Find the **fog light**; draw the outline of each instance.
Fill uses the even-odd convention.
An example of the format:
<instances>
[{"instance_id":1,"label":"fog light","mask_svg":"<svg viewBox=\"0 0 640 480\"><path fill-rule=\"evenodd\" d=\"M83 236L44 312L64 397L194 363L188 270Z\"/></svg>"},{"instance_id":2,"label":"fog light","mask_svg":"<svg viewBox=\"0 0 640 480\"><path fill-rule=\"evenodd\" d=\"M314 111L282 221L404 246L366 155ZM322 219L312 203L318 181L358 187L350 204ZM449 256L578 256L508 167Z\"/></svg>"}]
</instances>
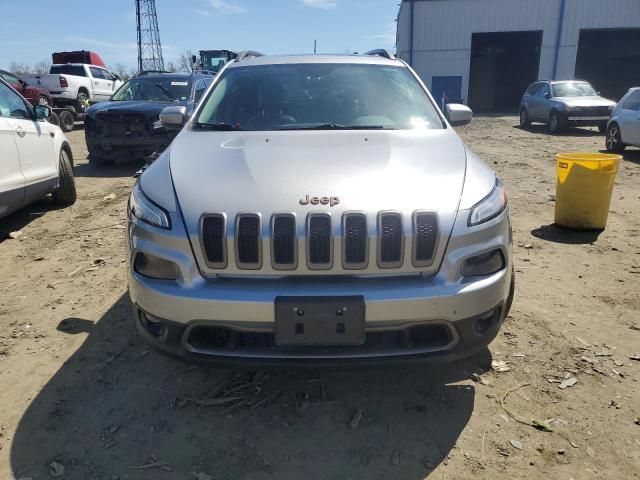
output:
<instances>
[{"instance_id":1,"label":"fog light","mask_svg":"<svg viewBox=\"0 0 640 480\"><path fill-rule=\"evenodd\" d=\"M135 258L134 269L137 273L149 278L167 280L177 280L177 266L173 262L148 254L138 253Z\"/></svg>"},{"instance_id":2,"label":"fog light","mask_svg":"<svg viewBox=\"0 0 640 480\"><path fill-rule=\"evenodd\" d=\"M494 310L483 315L476 319L475 326L476 331L481 334L485 333L495 326L498 323L500 315L499 314L501 309L499 308Z\"/></svg>"},{"instance_id":3,"label":"fog light","mask_svg":"<svg viewBox=\"0 0 640 480\"><path fill-rule=\"evenodd\" d=\"M505 261L501 250L497 249L490 252L475 256L468 259L464 262L462 270L462 275L466 277L490 275L499 271L505 267Z\"/></svg>"},{"instance_id":4,"label":"fog light","mask_svg":"<svg viewBox=\"0 0 640 480\"><path fill-rule=\"evenodd\" d=\"M142 324L146 331L150 333L153 336L158 338L163 336L164 332L165 334L166 327L162 320L159 318L142 311L140 313L140 319Z\"/></svg>"}]
</instances>

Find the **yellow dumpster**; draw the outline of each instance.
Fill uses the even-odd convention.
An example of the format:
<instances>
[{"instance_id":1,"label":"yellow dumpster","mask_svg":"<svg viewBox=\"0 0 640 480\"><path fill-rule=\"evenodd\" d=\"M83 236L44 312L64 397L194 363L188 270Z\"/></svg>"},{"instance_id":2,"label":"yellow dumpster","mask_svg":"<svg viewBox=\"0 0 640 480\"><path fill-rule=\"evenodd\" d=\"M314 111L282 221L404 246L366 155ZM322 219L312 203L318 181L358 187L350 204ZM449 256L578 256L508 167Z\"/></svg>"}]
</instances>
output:
<instances>
[{"instance_id":1,"label":"yellow dumpster","mask_svg":"<svg viewBox=\"0 0 640 480\"><path fill-rule=\"evenodd\" d=\"M555 221L556 225L567 228L579 230L603 230L606 226L613 187L621 158L619 155L595 153L561 153L556 156L557 182L555 212Z\"/></svg>"}]
</instances>

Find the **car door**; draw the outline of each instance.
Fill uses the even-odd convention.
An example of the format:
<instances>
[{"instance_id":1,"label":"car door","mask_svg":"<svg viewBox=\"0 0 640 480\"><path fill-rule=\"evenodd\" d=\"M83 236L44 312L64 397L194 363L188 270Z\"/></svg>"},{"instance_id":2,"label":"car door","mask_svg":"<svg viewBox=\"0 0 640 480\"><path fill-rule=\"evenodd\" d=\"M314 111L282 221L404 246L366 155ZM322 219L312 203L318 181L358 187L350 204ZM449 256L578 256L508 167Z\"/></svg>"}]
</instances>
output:
<instances>
[{"instance_id":1,"label":"car door","mask_svg":"<svg viewBox=\"0 0 640 480\"><path fill-rule=\"evenodd\" d=\"M621 138L623 143L633 145L640 146L640 90L636 90L626 99L618 115L619 117L618 121L620 125Z\"/></svg>"},{"instance_id":2,"label":"car door","mask_svg":"<svg viewBox=\"0 0 640 480\"><path fill-rule=\"evenodd\" d=\"M104 77L103 73L101 69L97 67L89 67L90 73L92 77L92 84L94 100L97 101L102 101L106 100L110 97L111 93L107 85L107 81Z\"/></svg>"},{"instance_id":3,"label":"car door","mask_svg":"<svg viewBox=\"0 0 640 480\"><path fill-rule=\"evenodd\" d=\"M24 200L24 189L25 181L21 170L18 152L14 137L14 131L4 117L9 115L9 109L5 100L4 89L8 90L4 84L0 83L0 218L21 207Z\"/></svg>"},{"instance_id":4,"label":"car door","mask_svg":"<svg viewBox=\"0 0 640 480\"><path fill-rule=\"evenodd\" d=\"M536 120L535 111L536 107L537 97L535 96L541 85L540 83L534 83L528 87L523 95L522 102L522 106L526 108L528 115L530 120Z\"/></svg>"},{"instance_id":5,"label":"car door","mask_svg":"<svg viewBox=\"0 0 640 480\"><path fill-rule=\"evenodd\" d=\"M551 108L551 89L548 83L543 83L538 90L535 95L535 105L536 103L535 116L536 120L543 122L548 122L550 114Z\"/></svg>"},{"instance_id":6,"label":"car door","mask_svg":"<svg viewBox=\"0 0 640 480\"><path fill-rule=\"evenodd\" d=\"M24 178L25 197L36 196L48 192L57 181L58 173L58 157L53 150L53 135L51 131L52 125L35 120L31 106L17 93L3 84L0 88L2 88L3 119L13 132L13 138L19 155L21 171Z\"/></svg>"},{"instance_id":7,"label":"car door","mask_svg":"<svg viewBox=\"0 0 640 480\"><path fill-rule=\"evenodd\" d=\"M108 100L115 92L115 82L116 78L108 70L100 68L100 70L102 75L104 79L104 89L106 97L105 100Z\"/></svg>"}]
</instances>

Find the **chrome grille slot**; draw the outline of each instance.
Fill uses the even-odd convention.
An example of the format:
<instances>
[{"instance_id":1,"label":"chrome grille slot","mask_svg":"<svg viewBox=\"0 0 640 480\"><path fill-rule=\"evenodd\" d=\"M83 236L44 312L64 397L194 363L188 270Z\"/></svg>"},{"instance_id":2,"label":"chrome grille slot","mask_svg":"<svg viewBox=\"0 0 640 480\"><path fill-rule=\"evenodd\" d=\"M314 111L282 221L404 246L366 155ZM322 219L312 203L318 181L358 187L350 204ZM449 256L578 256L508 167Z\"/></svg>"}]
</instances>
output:
<instances>
[{"instance_id":1,"label":"chrome grille slot","mask_svg":"<svg viewBox=\"0 0 640 480\"><path fill-rule=\"evenodd\" d=\"M381 212L378 216L378 266L383 269L400 267L403 262L404 238L403 232L402 217L400 213L394 212Z\"/></svg>"},{"instance_id":2,"label":"chrome grille slot","mask_svg":"<svg viewBox=\"0 0 640 480\"><path fill-rule=\"evenodd\" d=\"M271 251L273 267L280 270L295 269L297 265L296 228L295 216L292 214L274 214L272 221L272 251Z\"/></svg>"},{"instance_id":3,"label":"chrome grille slot","mask_svg":"<svg viewBox=\"0 0 640 480\"><path fill-rule=\"evenodd\" d=\"M225 268L227 264L226 251L226 218L221 214L214 214L203 217L201 226L202 234L201 238L203 247L206 257L207 263L210 268Z\"/></svg>"},{"instance_id":4,"label":"chrome grille slot","mask_svg":"<svg viewBox=\"0 0 640 480\"><path fill-rule=\"evenodd\" d=\"M255 214L241 214L237 216L236 225L236 261L238 268L243 269L252 269L250 270L260 269L262 265L261 252L261 224L259 215Z\"/></svg>"},{"instance_id":5,"label":"chrome grille slot","mask_svg":"<svg viewBox=\"0 0 640 480\"><path fill-rule=\"evenodd\" d=\"M414 236L412 257L414 266L419 267L429 266L432 262L434 257L437 240L438 230L437 215L430 212L415 212L413 216L413 234Z\"/></svg>"},{"instance_id":6,"label":"chrome grille slot","mask_svg":"<svg viewBox=\"0 0 640 480\"><path fill-rule=\"evenodd\" d=\"M327 214L320 213L316 214L309 214L307 217L307 263L309 269L329 269L332 265L332 253L333 255L331 228L331 217Z\"/></svg>"},{"instance_id":7,"label":"chrome grille slot","mask_svg":"<svg viewBox=\"0 0 640 480\"><path fill-rule=\"evenodd\" d=\"M343 265L345 269L363 269L367 267L368 261L368 235L366 214L362 213L345 213L343 219Z\"/></svg>"}]
</instances>

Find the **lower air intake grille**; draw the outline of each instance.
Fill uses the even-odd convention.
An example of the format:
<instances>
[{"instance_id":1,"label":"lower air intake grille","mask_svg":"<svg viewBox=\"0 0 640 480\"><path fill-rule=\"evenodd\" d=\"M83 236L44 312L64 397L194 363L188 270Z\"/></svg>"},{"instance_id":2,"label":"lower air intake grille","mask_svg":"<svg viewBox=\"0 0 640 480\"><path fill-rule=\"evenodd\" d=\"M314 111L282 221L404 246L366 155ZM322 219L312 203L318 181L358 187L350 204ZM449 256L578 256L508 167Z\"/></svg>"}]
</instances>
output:
<instances>
[{"instance_id":1,"label":"lower air intake grille","mask_svg":"<svg viewBox=\"0 0 640 480\"><path fill-rule=\"evenodd\" d=\"M276 268L280 268L287 267L294 268L296 263L295 248L296 235L295 234L295 218L291 215L283 215L281 216L276 216L273 221L272 242L273 249L272 253L273 263Z\"/></svg>"},{"instance_id":2,"label":"lower air intake grille","mask_svg":"<svg viewBox=\"0 0 640 480\"><path fill-rule=\"evenodd\" d=\"M225 243L225 218L221 215L214 215L203 218L203 229L202 240L207 260L211 265L217 268L223 268L226 266Z\"/></svg>"},{"instance_id":3,"label":"lower air intake grille","mask_svg":"<svg viewBox=\"0 0 640 480\"><path fill-rule=\"evenodd\" d=\"M367 260L367 236L368 238L366 215L355 212L354 214L346 214L344 222L344 264L345 268L366 268Z\"/></svg>"},{"instance_id":4,"label":"lower air intake grille","mask_svg":"<svg viewBox=\"0 0 640 480\"><path fill-rule=\"evenodd\" d=\"M402 265L402 258L404 241L402 227L402 216L398 213L380 213L378 224L379 258L379 266L382 268L396 268Z\"/></svg>"},{"instance_id":5,"label":"lower air intake grille","mask_svg":"<svg viewBox=\"0 0 640 480\"><path fill-rule=\"evenodd\" d=\"M308 216L308 260L309 268L316 269L331 268L331 256L332 252L331 243L332 239L331 234L331 220L328 215L320 214Z\"/></svg>"},{"instance_id":6,"label":"lower air intake grille","mask_svg":"<svg viewBox=\"0 0 640 480\"><path fill-rule=\"evenodd\" d=\"M237 262L239 268L250 269L257 269L261 267L260 254L260 218L256 215L242 215L238 217L236 245L237 251Z\"/></svg>"},{"instance_id":7,"label":"lower air intake grille","mask_svg":"<svg viewBox=\"0 0 640 480\"><path fill-rule=\"evenodd\" d=\"M437 234L437 219L435 214L431 213L418 212L414 214L414 251L413 258L415 266L425 266L430 264L433 259L436 244Z\"/></svg>"}]
</instances>

